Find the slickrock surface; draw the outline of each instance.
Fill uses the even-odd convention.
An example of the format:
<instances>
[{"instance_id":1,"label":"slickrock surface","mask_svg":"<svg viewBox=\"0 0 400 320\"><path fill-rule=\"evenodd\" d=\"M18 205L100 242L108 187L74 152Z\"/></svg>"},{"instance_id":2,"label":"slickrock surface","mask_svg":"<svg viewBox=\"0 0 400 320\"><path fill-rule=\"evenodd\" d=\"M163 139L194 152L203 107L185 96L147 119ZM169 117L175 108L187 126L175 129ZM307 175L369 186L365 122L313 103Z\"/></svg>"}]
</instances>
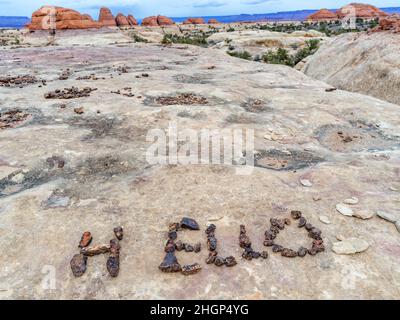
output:
<instances>
[{"instance_id":1,"label":"slickrock surface","mask_svg":"<svg viewBox=\"0 0 400 320\"><path fill-rule=\"evenodd\" d=\"M389 32L380 32L368 34L349 34L343 35L326 42L314 55L307 58L307 62L303 68L302 71L309 76L326 82L340 89L367 94L400 105L400 35Z\"/></svg>"},{"instance_id":2,"label":"slickrock surface","mask_svg":"<svg viewBox=\"0 0 400 320\"><path fill-rule=\"evenodd\" d=\"M226 51L231 48L235 51L247 51L253 55L261 55L270 50L274 51L280 48L284 48L288 50L288 52L292 54L305 46L306 42L311 39L318 39L323 40L327 37L320 32L312 30L310 31L296 31L290 34L288 33L273 32L265 30L251 31L221 32L215 33L206 40L214 47Z\"/></svg>"},{"instance_id":3,"label":"slickrock surface","mask_svg":"<svg viewBox=\"0 0 400 320\"><path fill-rule=\"evenodd\" d=\"M6 126L0 128L0 242L3 248L0 263L0 298L173 299L284 299L398 298L400 294L400 235L394 224L377 217L367 220L344 216L336 211L335 205L352 197L359 199L353 210L384 211L400 217L398 202L400 186L400 126L399 107L370 97L338 90L326 93L330 86L287 67L257 63L234 58L217 50L180 45L165 47L158 45L139 43L93 45L83 42L97 37L73 34L81 39L81 44L72 46L68 34L57 40L58 46L0 50L0 74L7 76L33 75L47 84L35 83L22 87L0 87L0 121L8 121ZM260 151L256 168L250 176L237 176L235 167L214 165L170 166L150 166L144 156L149 146L146 136L150 129L167 129L170 121L176 121L179 129L217 129L250 128L255 130L255 148ZM301 210L309 222L322 231L326 251L314 257L288 259L261 246L271 217L290 218L290 210ZM166 274L157 269L163 259L169 224L190 216L199 223L201 231L178 231L178 240L207 247L204 230L211 223L216 223L219 254L224 257L234 256L239 264L231 268L220 268L205 263L209 252L202 250L199 254L179 252L177 257L181 265L201 264L202 270L194 275ZM97 245L109 242L114 226L124 226L124 238L120 256L120 270L117 279L108 275L105 256L88 257L86 274L76 278L72 275L70 263L83 232L90 231ZM267 260L244 261L238 242L240 224L246 225L254 250L269 252ZM301 246L310 247L310 238L293 223L279 234L279 244L297 249ZM368 250L352 255L338 255L331 250L339 234L344 239L358 238L368 242ZM46 100L45 93L72 88L98 88L85 98ZM198 97L200 104L163 105L157 102L160 97L179 97ZM71 75L67 80L59 80L59 75L68 68ZM55 287L48 286L51 274L55 275ZM332 223L324 225L319 219L321 214ZM301 186L300 180L310 180L311 187ZM84 114L75 114L75 108L84 108ZM133 95L114 94L119 90ZM90 80L93 73L98 80Z\"/></svg>"}]
</instances>

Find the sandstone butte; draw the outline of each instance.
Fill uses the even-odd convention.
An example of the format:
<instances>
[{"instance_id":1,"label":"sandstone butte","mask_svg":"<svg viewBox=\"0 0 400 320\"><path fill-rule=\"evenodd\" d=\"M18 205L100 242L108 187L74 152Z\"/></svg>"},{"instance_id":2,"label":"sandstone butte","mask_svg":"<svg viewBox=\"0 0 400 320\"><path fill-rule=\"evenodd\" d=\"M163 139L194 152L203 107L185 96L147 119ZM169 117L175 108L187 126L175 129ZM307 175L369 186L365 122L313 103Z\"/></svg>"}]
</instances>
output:
<instances>
[{"instance_id":1,"label":"sandstone butte","mask_svg":"<svg viewBox=\"0 0 400 320\"><path fill-rule=\"evenodd\" d=\"M118 13L115 19L116 21L117 26L120 27L129 27L130 25L130 24L126 16L121 13Z\"/></svg>"},{"instance_id":2,"label":"sandstone butte","mask_svg":"<svg viewBox=\"0 0 400 320\"><path fill-rule=\"evenodd\" d=\"M220 22L216 19L209 19L208 22L208 24L219 24Z\"/></svg>"},{"instance_id":3,"label":"sandstone butte","mask_svg":"<svg viewBox=\"0 0 400 320\"><path fill-rule=\"evenodd\" d=\"M190 18L186 19L183 23L184 24L196 24L194 25L201 24L206 24L204 19L202 18Z\"/></svg>"},{"instance_id":4,"label":"sandstone butte","mask_svg":"<svg viewBox=\"0 0 400 320\"><path fill-rule=\"evenodd\" d=\"M172 25L175 23L169 18L164 16L160 16L153 16L147 17L143 19L142 24L144 26L163 26Z\"/></svg>"},{"instance_id":5,"label":"sandstone butte","mask_svg":"<svg viewBox=\"0 0 400 320\"><path fill-rule=\"evenodd\" d=\"M99 28L102 26L101 23L94 21L91 17L87 15L83 15L77 11L70 9L58 7L43 6L32 14L31 22L26 25L31 30L35 30L50 29L51 27L49 21L49 15L54 8L55 16L55 25L56 29L80 29Z\"/></svg>"},{"instance_id":6,"label":"sandstone butte","mask_svg":"<svg viewBox=\"0 0 400 320\"><path fill-rule=\"evenodd\" d=\"M332 21L337 20L339 19L337 14L327 9L322 9L317 12L307 17L306 20L311 21Z\"/></svg>"},{"instance_id":7,"label":"sandstone butte","mask_svg":"<svg viewBox=\"0 0 400 320\"><path fill-rule=\"evenodd\" d=\"M99 18L99 22L104 26L117 26L116 21L110 9L106 8L107 7L102 7L101 9L100 7Z\"/></svg>"},{"instance_id":8,"label":"sandstone butte","mask_svg":"<svg viewBox=\"0 0 400 320\"><path fill-rule=\"evenodd\" d=\"M131 26L137 26L138 24L137 20L131 15L128 15L127 18L128 21Z\"/></svg>"},{"instance_id":9,"label":"sandstone butte","mask_svg":"<svg viewBox=\"0 0 400 320\"><path fill-rule=\"evenodd\" d=\"M338 9L336 13L340 19L344 18L349 15L350 15L354 12L357 18L371 19L376 18L386 17L389 15L388 14L376 7L368 4L356 3L351 3L339 9Z\"/></svg>"}]
</instances>

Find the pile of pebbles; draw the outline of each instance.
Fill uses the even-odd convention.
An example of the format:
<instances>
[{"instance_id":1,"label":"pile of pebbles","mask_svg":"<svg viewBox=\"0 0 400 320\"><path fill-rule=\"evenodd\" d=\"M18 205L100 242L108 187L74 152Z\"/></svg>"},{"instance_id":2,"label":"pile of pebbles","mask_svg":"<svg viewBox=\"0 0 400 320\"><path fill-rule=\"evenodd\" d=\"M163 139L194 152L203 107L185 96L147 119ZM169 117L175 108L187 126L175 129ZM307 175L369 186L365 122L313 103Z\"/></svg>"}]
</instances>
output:
<instances>
[{"instance_id":1,"label":"pile of pebbles","mask_svg":"<svg viewBox=\"0 0 400 320\"><path fill-rule=\"evenodd\" d=\"M184 275L192 275L198 273L202 269L200 264L196 263L191 265L187 265L181 266L178 261L175 255L175 251L180 251L184 250L187 252L193 252L197 253L201 251L201 244L199 243L192 245L184 243L180 241L175 242L177 239L177 232L183 229L194 230L200 230L198 223L193 219L185 217L181 221L180 223L173 223L169 225L168 239L167 243L164 249L166 255L163 261L159 266L159 269L163 272L169 273L176 272L180 272Z\"/></svg>"},{"instance_id":2,"label":"pile of pebbles","mask_svg":"<svg viewBox=\"0 0 400 320\"><path fill-rule=\"evenodd\" d=\"M3 111L5 112L0 112L0 130L5 129L13 128L26 121L30 116L31 115L18 109L13 109L15 110Z\"/></svg>"},{"instance_id":3,"label":"pile of pebbles","mask_svg":"<svg viewBox=\"0 0 400 320\"><path fill-rule=\"evenodd\" d=\"M174 96L163 96L156 98L156 102L164 106L173 105L204 105L208 104L208 100L204 97L198 96L194 94L190 93L184 93Z\"/></svg>"},{"instance_id":4,"label":"pile of pebbles","mask_svg":"<svg viewBox=\"0 0 400 320\"><path fill-rule=\"evenodd\" d=\"M120 267L120 252L121 248L119 243L123 238L123 227L117 227L113 230L115 237L111 239L109 244L105 244L89 247L93 239L91 233L88 231L84 232L79 243L80 253L73 256L70 262L72 272L75 277L80 277L86 272L87 268L87 263L88 257L104 254L109 254L106 265L109 273L111 277L117 277L119 273Z\"/></svg>"},{"instance_id":5,"label":"pile of pebbles","mask_svg":"<svg viewBox=\"0 0 400 320\"><path fill-rule=\"evenodd\" d=\"M80 89L76 87L73 87L69 88L65 88L62 90L57 89L57 90L50 92L47 93L43 96L47 99L69 99L85 97L89 97L91 92L98 90L96 89L98 88L93 88L87 87Z\"/></svg>"},{"instance_id":6,"label":"pile of pebbles","mask_svg":"<svg viewBox=\"0 0 400 320\"><path fill-rule=\"evenodd\" d=\"M292 219L299 221L298 228L305 228L308 233L308 236L313 240L311 248L300 247L297 251L289 248L286 248L276 243L276 239L280 231L284 230L286 225L291 225L291 220L287 218L283 219L271 218L270 220L271 228L265 232L265 238L264 245L268 247L272 247L272 251L275 253L280 253L284 257L292 258L299 257L304 257L308 254L314 256L319 253L325 251L323 240L321 235L322 233L321 231L310 224L302 215L301 211L291 211L291 215Z\"/></svg>"},{"instance_id":7,"label":"pile of pebbles","mask_svg":"<svg viewBox=\"0 0 400 320\"><path fill-rule=\"evenodd\" d=\"M22 75L24 76L20 76L0 77L0 86L7 87L23 87L23 86L36 83L38 80L35 76L27 75Z\"/></svg>"}]
</instances>

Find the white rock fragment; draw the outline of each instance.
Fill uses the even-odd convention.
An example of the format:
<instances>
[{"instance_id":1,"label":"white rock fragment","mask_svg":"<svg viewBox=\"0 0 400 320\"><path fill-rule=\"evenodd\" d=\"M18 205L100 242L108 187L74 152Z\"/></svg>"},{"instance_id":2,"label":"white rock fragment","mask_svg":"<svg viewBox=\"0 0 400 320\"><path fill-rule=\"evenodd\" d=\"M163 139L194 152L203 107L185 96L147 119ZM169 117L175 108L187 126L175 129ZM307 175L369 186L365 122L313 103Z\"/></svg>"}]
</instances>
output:
<instances>
[{"instance_id":1,"label":"white rock fragment","mask_svg":"<svg viewBox=\"0 0 400 320\"><path fill-rule=\"evenodd\" d=\"M370 219L374 216L374 213L370 211L366 210L358 210L360 211L356 211L353 215L354 217L365 220Z\"/></svg>"},{"instance_id":2,"label":"white rock fragment","mask_svg":"<svg viewBox=\"0 0 400 320\"><path fill-rule=\"evenodd\" d=\"M349 238L342 241L334 243L333 244L332 250L337 254L343 255L347 255L359 253L366 251L369 247L369 243L362 239L356 238Z\"/></svg>"},{"instance_id":3,"label":"white rock fragment","mask_svg":"<svg viewBox=\"0 0 400 320\"><path fill-rule=\"evenodd\" d=\"M396 223L396 221L400 220L399 217L396 216L390 213L388 213L384 211L378 210L377 213L378 216L383 219L392 223Z\"/></svg>"},{"instance_id":4,"label":"white rock fragment","mask_svg":"<svg viewBox=\"0 0 400 320\"><path fill-rule=\"evenodd\" d=\"M312 182L306 179L301 179L300 182L304 187L312 187L313 184L311 183Z\"/></svg>"},{"instance_id":5,"label":"white rock fragment","mask_svg":"<svg viewBox=\"0 0 400 320\"><path fill-rule=\"evenodd\" d=\"M19 184L23 182L25 178L25 177L23 173L19 173L17 174L11 178L11 181L17 184Z\"/></svg>"},{"instance_id":6,"label":"white rock fragment","mask_svg":"<svg viewBox=\"0 0 400 320\"><path fill-rule=\"evenodd\" d=\"M327 216L320 215L322 216L319 216L320 221L324 223L325 224L331 224L331 222Z\"/></svg>"},{"instance_id":7,"label":"white rock fragment","mask_svg":"<svg viewBox=\"0 0 400 320\"><path fill-rule=\"evenodd\" d=\"M350 197L352 198L345 199L343 202L346 204L351 205L355 205L359 203L359 199L355 197Z\"/></svg>"},{"instance_id":8,"label":"white rock fragment","mask_svg":"<svg viewBox=\"0 0 400 320\"><path fill-rule=\"evenodd\" d=\"M353 216L354 212L351 208L348 207L341 203L340 203L336 205L336 210L340 213L345 216Z\"/></svg>"}]
</instances>

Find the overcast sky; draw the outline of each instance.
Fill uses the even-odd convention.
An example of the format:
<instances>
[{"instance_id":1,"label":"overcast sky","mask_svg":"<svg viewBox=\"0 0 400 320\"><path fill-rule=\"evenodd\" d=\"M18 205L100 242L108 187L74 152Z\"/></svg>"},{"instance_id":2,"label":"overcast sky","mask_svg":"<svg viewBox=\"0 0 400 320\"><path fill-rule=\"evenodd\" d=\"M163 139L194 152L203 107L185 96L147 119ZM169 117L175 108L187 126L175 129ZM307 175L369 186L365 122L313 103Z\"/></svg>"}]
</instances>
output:
<instances>
[{"instance_id":1,"label":"overcast sky","mask_svg":"<svg viewBox=\"0 0 400 320\"><path fill-rule=\"evenodd\" d=\"M185 16L198 16L225 15L245 13L267 13L281 11L287 11L303 9L337 8L352 1L348 0L343 1L337 0L315 0L311 1L307 0L48 0L47 4L62 6L75 9L84 13L88 13L97 19L99 7L104 6L111 8L114 14L121 12L126 14L130 13L139 18L151 15L161 14L174 17ZM46 4L45 0L0 0L0 15L26 16L30 16L33 11ZM368 3L381 7L400 6L400 0L367 0Z\"/></svg>"}]
</instances>

